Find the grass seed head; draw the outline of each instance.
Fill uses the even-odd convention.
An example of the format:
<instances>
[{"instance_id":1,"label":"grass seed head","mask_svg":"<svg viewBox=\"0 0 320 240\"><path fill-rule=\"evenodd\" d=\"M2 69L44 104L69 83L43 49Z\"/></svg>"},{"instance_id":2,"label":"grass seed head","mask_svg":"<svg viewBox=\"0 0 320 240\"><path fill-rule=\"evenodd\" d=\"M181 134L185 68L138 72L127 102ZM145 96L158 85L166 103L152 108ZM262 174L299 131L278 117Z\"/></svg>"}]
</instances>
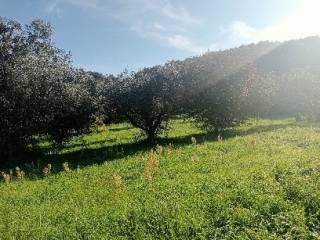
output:
<instances>
[{"instance_id":1,"label":"grass seed head","mask_svg":"<svg viewBox=\"0 0 320 240\"><path fill-rule=\"evenodd\" d=\"M48 176L49 174L49 170L46 166L43 170L43 172L44 176Z\"/></svg>"},{"instance_id":2,"label":"grass seed head","mask_svg":"<svg viewBox=\"0 0 320 240\"><path fill-rule=\"evenodd\" d=\"M161 155L163 151L163 147L161 145L157 145L155 150L157 154Z\"/></svg>"},{"instance_id":3,"label":"grass seed head","mask_svg":"<svg viewBox=\"0 0 320 240\"><path fill-rule=\"evenodd\" d=\"M67 173L71 172L71 170L69 166L68 162L64 162L66 163L63 163L63 169L65 173Z\"/></svg>"},{"instance_id":4,"label":"grass seed head","mask_svg":"<svg viewBox=\"0 0 320 240\"><path fill-rule=\"evenodd\" d=\"M199 161L199 160L198 156L194 155L192 156L191 157L191 161L194 163Z\"/></svg>"},{"instance_id":5,"label":"grass seed head","mask_svg":"<svg viewBox=\"0 0 320 240\"><path fill-rule=\"evenodd\" d=\"M144 174L145 179L149 180L150 182L153 179L155 174L159 167L159 156L154 152L152 150L150 156L145 163Z\"/></svg>"},{"instance_id":6,"label":"grass seed head","mask_svg":"<svg viewBox=\"0 0 320 240\"><path fill-rule=\"evenodd\" d=\"M48 176L52 174L51 173L52 166L53 165L49 164L43 169L43 172L44 176Z\"/></svg>"},{"instance_id":7,"label":"grass seed head","mask_svg":"<svg viewBox=\"0 0 320 240\"><path fill-rule=\"evenodd\" d=\"M23 177L23 171L21 171L21 170L18 166L15 168L17 180L18 179L20 180L23 179L24 175Z\"/></svg>"},{"instance_id":8,"label":"grass seed head","mask_svg":"<svg viewBox=\"0 0 320 240\"><path fill-rule=\"evenodd\" d=\"M116 191L121 191L122 181L122 177L119 175L114 175L113 178L114 187Z\"/></svg>"},{"instance_id":9,"label":"grass seed head","mask_svg":"<svg viewBox=\"0 0 320 240\"><path fill-rule=\"evenodd\" d=\"M1 172L1 174L4 180L4 182L8 184L9 182L10 184L11 179L12 179L10 175L11 174L6 174L5 172Z\"/></svg>"}]
</instances>

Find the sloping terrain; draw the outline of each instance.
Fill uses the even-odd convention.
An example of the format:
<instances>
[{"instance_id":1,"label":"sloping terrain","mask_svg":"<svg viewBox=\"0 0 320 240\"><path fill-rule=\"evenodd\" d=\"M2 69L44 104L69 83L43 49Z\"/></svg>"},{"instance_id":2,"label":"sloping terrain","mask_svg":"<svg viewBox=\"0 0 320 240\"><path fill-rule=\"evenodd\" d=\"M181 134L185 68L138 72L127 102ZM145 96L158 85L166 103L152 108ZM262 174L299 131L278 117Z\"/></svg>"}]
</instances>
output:
<instances>
[{"instance_id":1,"label":"sloping terrain","mask_svg":"<svg viewBox=\"0 0 320 240\"><path fill-rule=\"evenodd\" d=\"M160 145L153 151L148 147L136 143L131 139L138 131L125 125L113 125L108 129L104 129L73 141L63 149L55 150L45 142L42 147L48 154L44 160L52 164L52 173L45 177L32 180L25 179L0 184L0 239L240 239L316 239L320 237L320 127L315 124L298 124L290 119L285 120L252 120L234 129L227 131L222 139L202 133L189 122L174 120L167 140L160 141ZM59 173L62 162L68 162L69 166Z\"/></svg>"}]
</instances>

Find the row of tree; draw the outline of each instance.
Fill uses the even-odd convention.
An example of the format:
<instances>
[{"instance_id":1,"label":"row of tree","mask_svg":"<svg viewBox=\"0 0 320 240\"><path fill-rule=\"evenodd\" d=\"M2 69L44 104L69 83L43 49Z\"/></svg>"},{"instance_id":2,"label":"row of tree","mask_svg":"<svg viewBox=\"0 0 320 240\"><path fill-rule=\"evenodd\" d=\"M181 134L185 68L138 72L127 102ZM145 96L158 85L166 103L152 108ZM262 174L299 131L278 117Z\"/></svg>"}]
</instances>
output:
<instances>
[{"instance_id":1,"label":"row of tree","mask_svg":"<svg viewBox=\"0 0 320 240\"><path fill-rule=\"evenodd\" d=\"M18 22L0 19L0 137L0 154L3 159L10 158L19 151L36 142L39 136L47 135L57 142L62 142L74 134L80 133L89 128L91 122L96 109L89 87L91 78L81 71L75 69L71 66L70 55L52 45L52 29L49 24L39 20L33 21L30 25L23 27Z\"/></svg>"},{"instance_id":2,"label":"row of tree","mask_svg":"<svg viewBox=\"0 0 320 240\"><path fill-rule=\"evenodd\" d=\"M194 118L199 125L209 131L219 132L252 116L294 116L303 115L318 118L320 113L319 104L320 73L318 64L320 59L320 40L316 38L280 43L265 42L224 51L210 52L198 57L191 58L181 61L172 61L160 66L146 68L136 72L124 72L116 76L84 71L73 68L69 53L55 47L52 41L52 29L49 24L36 19L29 25L23 26L16 22L0 19L0 159L9 159L20 150L33 145L43 136L48 137L60 144L73 136L88 131L98 115L107 124L117 122L127 121L144 132L148 141L153 142L160 133L167 129L168 122L173 116L181 115ZM303 60L294 61L292 55L298 53L300 57L306 49L310 54L305 54Z\"/></svg>"}]
</instances>

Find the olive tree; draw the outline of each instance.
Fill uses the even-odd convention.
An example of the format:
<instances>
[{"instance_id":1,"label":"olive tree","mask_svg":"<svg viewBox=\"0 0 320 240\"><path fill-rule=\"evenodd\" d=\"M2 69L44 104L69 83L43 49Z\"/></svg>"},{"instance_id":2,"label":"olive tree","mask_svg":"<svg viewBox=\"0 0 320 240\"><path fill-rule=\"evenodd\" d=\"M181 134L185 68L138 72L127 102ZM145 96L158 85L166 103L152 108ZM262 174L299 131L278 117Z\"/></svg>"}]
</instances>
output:
<instances>
[{"instance_id":1,"label":"olive tree","mask_svg":"<svg viewBox=\"0 0 320 240\"><path fill-rule=\"evenodd\" d=\"M84 86L88 76L72 68L71 64L70 55L55 47L52 42L52 29L49 24L39 20L35 20L31 24L24 27L17 22L0 19L0 110L1 114L0 123L0 140L1 156L8 157L18 150L24 148L34 140L36 135L49 135L55 140L59 142L66 140L69 136L82 131L87 128L90 124L94 110L88 91Z\"/></svg>"},{"instance_id":2,"label":"olive tree","mask_svg":"<svg viewBox=\"0 0 320 240\"><path fill-rule=\"evenodd\" d=\"M101 76L101 74L99 78L100 80L97 85L97 89L98 103L100 107L99 111L103 117L103 121L105 124L118 123L126 121L126 120L123 115L122 116L118 110L118 103L117 98L119 95L119 83L119 78L111 74L109 75Z\"/></svg>"},{"instance_id":3,"label":"olive tree","mask_svg":"<svg viewBox=\"0 0 320 240\"><path fill-rule=\"evenodd\" d=\"M227 127L230 127L240 122L246 118L246 112L243 103L246 96L245 90L248 79L247 72L242 68L238 68L234 66L235 69L229 66L228 73L224 74L220 73L218 75L217 71L210 61L205 61L202 57L191 59L178 63L180 72L179 76L181 79L181 86L179 90L180 108L180 112L186 114L196 120L196 124L208 132L213 132L217 134Z\"/></svg>"},{"instance_id":4,"label":"olive tree","mask_svg":"<svg viewBox=\"0 0 320 240\"><path fill-rule=\"evenodd\" d=\"M177 96L176 91L179 86L178 73L173 64L169 63L163 66L157 66L149 68L146 68L140 71L131 73L125 72L120 75L110 83L109 92L110 99L112 99L112 105L115 106L116 112L122 117L128 121L134 126L142 130L147 137L147 142L154 142L156 138L162 131L167 129L167 124L169 120L176 112L176 104Z\"/></svg>"},{"instance_id":5,"label":"olive tree","mask_svg":"<svg viewBox=\"0 0 320 240\"><path fill-rule=\"evenodd\" d=\"M282 74L279 74L274 78L277 83L277 88L273 91L271 101L271 105L269 113L270 117L294 117L298 120L302 118L314 120L320 120L320 98L319 94L320 88L320 73L318 69L308 68L300 68L293 70L287 72Z\"/></svg>"}]
</instances>

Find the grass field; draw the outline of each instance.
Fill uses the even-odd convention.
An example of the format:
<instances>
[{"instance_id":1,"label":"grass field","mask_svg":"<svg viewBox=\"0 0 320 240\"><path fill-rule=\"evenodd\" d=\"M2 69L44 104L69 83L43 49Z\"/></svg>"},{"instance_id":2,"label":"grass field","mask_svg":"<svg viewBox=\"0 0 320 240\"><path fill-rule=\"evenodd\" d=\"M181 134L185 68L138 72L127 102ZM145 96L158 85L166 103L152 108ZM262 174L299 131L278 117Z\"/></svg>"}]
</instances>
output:
<instances>
[{"instance_id":1,"label":"grass field","mask_svg":"<svg viewBox=\"0 0 320 240\"><path fill-rule=\"evenodd\" d=\"M207 135L196 128L189 122L175 120L166 139L160 140L158 147L152 151L150 147L137 142L134 138L138 131L124 124L114 125L73 141L62 149L57 149L45 142L40 146L45 154L40 164L36 162L24 169L28 178L0 184L0 239L320 239L320 126L315 124L298 124L289 118L285 120L252 120L234 129L227 131L219 141L215 136ZM44 165L52 163L51 173L42 174ZM69 162L63 169L63 162Z\"/></svg>"}]
</instances>

